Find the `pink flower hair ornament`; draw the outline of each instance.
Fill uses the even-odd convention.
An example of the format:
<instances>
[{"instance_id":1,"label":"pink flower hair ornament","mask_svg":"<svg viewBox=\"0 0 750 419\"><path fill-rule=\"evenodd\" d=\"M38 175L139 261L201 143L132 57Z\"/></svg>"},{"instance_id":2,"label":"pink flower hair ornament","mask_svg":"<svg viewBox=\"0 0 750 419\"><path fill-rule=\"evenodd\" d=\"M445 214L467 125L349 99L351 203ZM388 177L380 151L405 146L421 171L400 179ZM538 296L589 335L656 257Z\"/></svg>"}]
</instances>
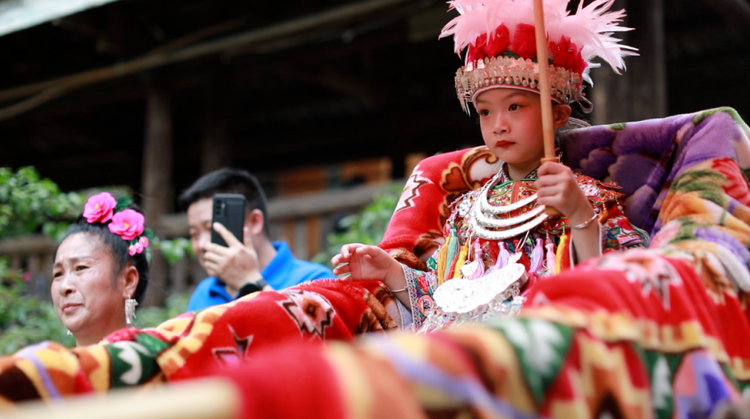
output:
<instances>
[{"instance_id":1,"label":"pink flower hair ornament","mask_svg":"<svg viewBox=\"0 0 750 419\"><path fill-rule=\"evenodd\" d=\"M111 221L108 225L109 230L114 234L119 235L124 240L131 241L143 234L144 230L144 224L145 220L143 215L131 209L126 209L117 213L113 216Z\"/></svg>"},{"instance_id":2,"label":"pink flower hair ornament","mask_svg":"<svg viewBox=\"0 0 750 419\"><path fill-rule=\"evenodd\" d=\"M107 192L104 192L90 197L84 207L83 217L90 223L100 222L101 223L105 223L111 219L114 213L114 209L117 204L116 200Z\"/></svg>"},{"instance_id":3,"label":"pink flower hair ornament","mask_svg":"<svg viewBox=\"0 0 750 419\"><path fill-rule=\"evenodd\" d=\"M129 243L128 252L130 256L142 253L149 245L150 241L154 239L154 235L151 229L144 228L145 220L143 214L128 208L132 203L132 199L126 196L121 196L116 199L106 191L89 198L85 205L83 215L89 223L97 223L107 224L108 230Z\"/></svg>"}]
</instances>

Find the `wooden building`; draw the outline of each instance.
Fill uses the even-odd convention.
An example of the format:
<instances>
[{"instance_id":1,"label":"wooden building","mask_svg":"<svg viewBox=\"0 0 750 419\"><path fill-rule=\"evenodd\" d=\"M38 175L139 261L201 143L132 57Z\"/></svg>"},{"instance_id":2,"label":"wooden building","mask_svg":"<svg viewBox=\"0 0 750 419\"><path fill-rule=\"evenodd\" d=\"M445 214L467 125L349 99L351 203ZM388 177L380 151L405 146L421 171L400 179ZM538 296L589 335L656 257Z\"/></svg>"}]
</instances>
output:
<instances>
[{"instance_id":1,"label":"wooden building","mask_svg":"<svg viewBox=\"0 0 750 419\"><path fill-rule=\"evenodd\" d=\"M0 142L0 166L33 166L66 190L128 186L147 213L148 220L163 237L178 234L184 227L174 197L201 174L222 166L242 167L258 175L278 208L300 205L281 196L405 177L415 157L482 143L474 118L462 114L453 87L453 74L461 63L450 40L436 40L441 27L452 17L441 0L294 0L284 3L231 0L75 0L76 8L39 13L23 25L6 23L14 7L61 3L50 0L30 0L20 3L0 0ZM618 77L608 69L594 70L596 86L589 95L596 105L591 121L600 123L649 118L729 105L750 121L750 0L617 0L616 5L629 9L628 25L638 29L628 34L626 43L640 48L642 57L627 59L628 72ZM275 235L293 241L297 230L281 224L304 226L313 240L298 240L294 250L305 258L318 247L331 223L316 224L310 212L303 223L280 218ZM163 262L156 261L155 278L166 277ZM333 200L342 200L346 193L334 192ZM365 199L371 188L358 191Z\"/></svg>"}]
</instances>

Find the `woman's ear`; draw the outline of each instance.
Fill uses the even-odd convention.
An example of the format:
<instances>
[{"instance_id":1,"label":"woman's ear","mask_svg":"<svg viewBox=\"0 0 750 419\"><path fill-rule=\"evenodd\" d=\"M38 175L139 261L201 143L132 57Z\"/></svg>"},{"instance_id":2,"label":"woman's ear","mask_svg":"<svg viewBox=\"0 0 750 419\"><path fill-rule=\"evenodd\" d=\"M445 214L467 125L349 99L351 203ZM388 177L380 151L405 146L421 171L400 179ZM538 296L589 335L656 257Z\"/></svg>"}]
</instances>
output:
<instances>
[{"instance_id":1,"label":"woman's ear","mask_svg":"<svg viewBox=\"0 0 750 419\"><path fill-rule=\"evenodd\" d=\"M137 269L132 263L128 263L121 271L118 279L118 283L124 295L129 298L133 298L139 281L139 274Z\"/></svg>"},{"instance_id":2,"label":"woman's ear","mask_svg":"<svg viewBox=\"0 0 750 419\"><path fill-rule=\"evenodd\" d=\"M570 117L572 110L570 106L563 104L554 104L552 108L553 118L553 125L555 130L562 128L568 121Z\"/></svg>"}]
</instances>

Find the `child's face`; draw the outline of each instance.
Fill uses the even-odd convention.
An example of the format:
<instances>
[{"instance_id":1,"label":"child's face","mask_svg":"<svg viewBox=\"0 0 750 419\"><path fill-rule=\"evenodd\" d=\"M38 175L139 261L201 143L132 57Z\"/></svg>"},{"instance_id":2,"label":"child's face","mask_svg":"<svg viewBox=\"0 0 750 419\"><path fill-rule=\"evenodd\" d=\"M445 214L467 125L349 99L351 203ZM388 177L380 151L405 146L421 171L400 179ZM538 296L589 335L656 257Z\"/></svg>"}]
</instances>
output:
<instances>
[{"instance_id":1,"label":"child's face","mask_svg":"<svg viewBox=\"0 0 750 419\"><path fill-rule=\"evenodd\" d=\"M481 93L476 97L475 106L478 112L483 139L486 145L495 156L508 163L512 173L518 173L522 176L530 172L538 166L544 154L543 134L541 119L541 104L539 94L518 89L494 88ZM554 124L555 129L561 127L567 120L567 115L562 123L557 109L562 105L553 106Z\"/></svg>"}]
</instances>

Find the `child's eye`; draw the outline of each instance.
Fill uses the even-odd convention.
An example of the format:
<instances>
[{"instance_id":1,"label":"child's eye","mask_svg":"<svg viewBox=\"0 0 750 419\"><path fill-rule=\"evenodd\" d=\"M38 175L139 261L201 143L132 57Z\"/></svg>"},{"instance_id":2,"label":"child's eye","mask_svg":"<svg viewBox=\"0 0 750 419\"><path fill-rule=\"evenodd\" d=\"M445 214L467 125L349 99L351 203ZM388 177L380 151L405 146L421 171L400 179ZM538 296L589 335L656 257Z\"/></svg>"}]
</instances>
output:
<instances>
[{"instance_id":1,"label":"child's eye","mask_svg":"<svg viewBox=\"0 0 750 419\"><path fill-rule=\"evenodd\" d=\"M512 111L514 111L519 109L522 107L518 104L513 104L509 106L509 110Z\"/></svg>"},{"instance_id":2,"label":"child's eye","mask_svg":"<svg viewBox=\"0 0 750 419\"><path fill-rule=\"evenodd\" d=\"M53 275L54 278L58 278L58 277L62 276L62 272L60 271L56 272L54 272Z\"/></svg>"},{"instance_id":3,"label":"child's eye","mask_svg":"<svg viewBox=\"0 0 750 419\"><path fill-rule=\"evenodd\" d=\"M483 109L481 110L479 110L479 115L482 116L488 116L490 114L489 110Z\"/></svg>"}]
</instances>

